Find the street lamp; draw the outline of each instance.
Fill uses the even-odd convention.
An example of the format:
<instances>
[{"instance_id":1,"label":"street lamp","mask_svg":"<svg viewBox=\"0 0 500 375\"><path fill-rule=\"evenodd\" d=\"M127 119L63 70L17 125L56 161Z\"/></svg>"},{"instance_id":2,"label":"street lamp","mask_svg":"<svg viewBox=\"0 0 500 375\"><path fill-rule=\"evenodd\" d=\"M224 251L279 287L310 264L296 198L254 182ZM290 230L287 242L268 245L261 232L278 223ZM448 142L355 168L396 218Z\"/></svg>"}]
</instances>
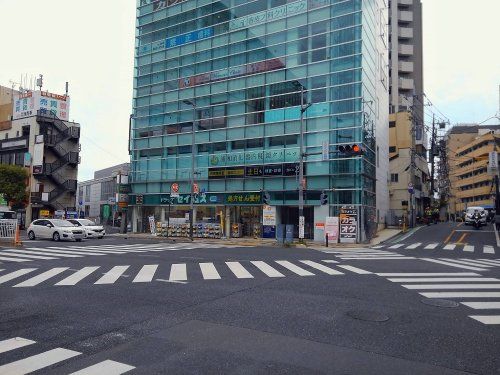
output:
<instances>
[{"instance_id":1,"label":"street lamp","mask_svg":"<svg viewBox=\"0 0 500 375\"><path fill-rule=\"evenodd\" d=\"M191 155L192 161L191 165L190 186L190 238L193 242L193 228L194 222L193 224L194 202L194 181L195 159L195 132L196 110L196 104L195 100L188 100L186 99L182 102L187 105L191 105L193 108L193 121L192 126L191 149Z\"/></svg>"}]
</instances>

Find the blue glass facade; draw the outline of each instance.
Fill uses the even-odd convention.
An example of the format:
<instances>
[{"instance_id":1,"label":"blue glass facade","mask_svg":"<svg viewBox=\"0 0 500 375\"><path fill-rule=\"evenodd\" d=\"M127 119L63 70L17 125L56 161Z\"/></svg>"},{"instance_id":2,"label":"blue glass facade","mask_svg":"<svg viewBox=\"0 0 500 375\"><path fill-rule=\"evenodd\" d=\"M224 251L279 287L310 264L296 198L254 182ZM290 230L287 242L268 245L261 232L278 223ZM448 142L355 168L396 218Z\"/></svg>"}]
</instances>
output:
<instances>
[{"instance_id":1,"label":"blue glass facade","mask_svg":"<svg viewBox=\"0 0 500 375\"><path fill-rule=\"evenodd\" d=\"M320 153L324 141L329 141L330 160L324 162L319 154L305 157L306 206L318 206L321 190L330 189L328 215L336 215L341 205L357 205L366 220L375 214L376 149L374 129L377 89L380 79L377 45L379 18L376 0L259 0L255 1L229 0L192 0L162 1L138 0L132 125L130 130L132 205L136 194L144 198L142 209L159 206L162 194L168 193L173 182L179 183L181 193L190 193L191 151L195 152L195 178L201 190L209 193L269 191L272 206L298 206L298 177L296 172L299 159L300 91L304 90L306 103L312 103L304 117L304 144L306 153ZM364 156L346 156L338 152L338 145L361 144L365 152ZM193 125L195 130L195 149L191 147ZM372 229L365 225L363 229L368 236Z\"/></svg>"}]
</instances>

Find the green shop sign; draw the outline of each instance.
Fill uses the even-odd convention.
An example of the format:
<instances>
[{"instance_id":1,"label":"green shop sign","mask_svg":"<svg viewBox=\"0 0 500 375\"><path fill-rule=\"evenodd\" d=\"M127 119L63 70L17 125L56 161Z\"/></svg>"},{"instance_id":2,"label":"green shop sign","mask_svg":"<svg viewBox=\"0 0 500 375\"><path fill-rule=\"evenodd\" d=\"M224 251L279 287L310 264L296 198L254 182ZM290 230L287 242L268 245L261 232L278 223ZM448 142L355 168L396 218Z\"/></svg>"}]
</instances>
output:
<instances>
[{"instance_id":1,"label":"green shop sign","mask_svg":"<svg viewBox=\"0 0 500 375\"><path fill-rule=\"evenodd\" d=\"M262 201L261 194L260 192L242 192L240 193L203 193L195 195L193 203L196 205L260 205ZM144 205L190 205L190 194L181 194L177 197L170 197L170 194L153 194L149 195L144 195ZM130 201L132 205L136 204L136 200L134 195L132 195Z\"/></svg>"},{"instance_id":2,"label":"green shop sign","mask_svg":"<svg viewBox=\"0 0 500 375\"><path fill-rule=\"evenodd\" d=\"M232 166L250 164L265 164L289 162L297 162L299 159L299 148L291 148L285 149L267 150L231 153L227 153L213 154L209 156L209 167L224 166Z\"/></svg>"}]
</instances>

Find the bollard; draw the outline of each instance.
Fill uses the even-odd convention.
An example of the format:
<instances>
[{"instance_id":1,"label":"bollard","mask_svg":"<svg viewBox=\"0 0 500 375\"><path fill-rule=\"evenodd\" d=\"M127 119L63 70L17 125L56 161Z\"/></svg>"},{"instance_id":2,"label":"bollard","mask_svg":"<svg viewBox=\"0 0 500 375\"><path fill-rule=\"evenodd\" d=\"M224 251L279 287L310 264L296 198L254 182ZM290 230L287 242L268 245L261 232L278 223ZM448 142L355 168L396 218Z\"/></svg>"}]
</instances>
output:
<instances>
[{"instance_id":1,"label":"bollard","mask_svg":"<svg viewBox=\"0 0 500 375\"><path fill-rule=\"evenodd\" d=\"M325 234L326 247L328 248L328 234Z\"/></svg>"}]
</instances>

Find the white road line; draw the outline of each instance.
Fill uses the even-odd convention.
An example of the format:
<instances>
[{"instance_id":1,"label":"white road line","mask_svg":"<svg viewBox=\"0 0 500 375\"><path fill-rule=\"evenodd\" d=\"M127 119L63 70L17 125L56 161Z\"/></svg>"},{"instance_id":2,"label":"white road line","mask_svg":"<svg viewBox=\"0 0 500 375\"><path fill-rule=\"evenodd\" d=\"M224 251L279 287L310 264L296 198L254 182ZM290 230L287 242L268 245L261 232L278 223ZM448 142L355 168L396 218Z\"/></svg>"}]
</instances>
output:
<instances>
[{"instance_id":1,"label":"white road line","mask_svg":"<svg viewBox=\"0 0 500 375\"><path fill-rule=\"evenodd\" d=\"M18 254L5 251L0 252L6 256L18 258L35 259L47 260L51 260L58 259L54 257L50 257L40 256L30 255Z\"/></svg>"},{"instance_id":2,"label":"white road line","mask_svg":"<svg viewBox=\"0 0 500 375\"><path fill-rule=\"evenodd\" d=\"M156 271L158 267L158 265L144 265L136 276L132 282L134 283L141 282L139 283L146 282L152 282L153 279Z\"/></svg>"},{"instance_id":3,"label":"white road line","mask_svg":"<svg viewBox=\"0 0 500 375\"><path fill-rule=\"evenodd\" d=\"M429 289L427 290L438 289L500 289L500 284L402 284L403 287L409 289L417 289L422 290Z\"/></svg>"},{"instance_id":4,"label":"white road line","mask_svg":"<svg viewBox=\"0 0 500 375\"><path fill-rule=\"evenodd\" d=\"M102 253L93 253L81 251L76 251L71 249L67 250L60 250L65 248L54 249L56 248L28 248L29 250L36 251L41 251L45 252L54 253L54 257L55 256L59 254L66 254L87 255L106 255Z\"/></svg>"},{"instance_id":5,"label":"white road line","mask_svg":"<svg viewBox=\"0 0 500 375\"><path fill-rule=\"evenodd\" d=\"M430 276L481 276L480 274L469 272L460 272L456 273L377 273L375 274L379 276L390 277L408 277L425 276L429 277Z\"/></svg>"},{"instance_id":6,"label":"white road line","mask_svg":"<svg viewBox=\"0 0 500 375\"><path fill-rule=\"evenodd\" d=\"M0 276L0 284L2 284L9 281L26 274L36 270L36 268L29 268L25 269L21 269L2 276Z\"/></svg>"},{"instance_id":7,"label":"white road line","mask_svg":"<svg viewBox=\"0 0 500 375\"><path fill-rule=\"evenodd\" d=\"M110 375L117 375L122 374L134 369L135 367L129 365L114 361L110 360L105 360L105 361L98 363L94 365L72 373L69 375L99 375L103 374Z\"/></svg>"},{"instance_id":8,"label":"white road line","mask_svg":"<svg viewBox=\"0 0 500 375\"><path fill-rule=\"evenodd\" d=\"M454 250L456 246L455 244L449 244L443 247L445 248L442 249L447 250Z\"/></svg>"},{"instance_id":9,"label":"white road line","mask_svg":"<svg viewBox=\"0 0 500 375\"><path fill-rule=\"evenodd\" d=\"M408 257L403 256L399 257L345 257L340 259L347 260L399 260L416 259L413 257Z\"/></svg>"},{"instance_id":10,"label":"white road line","mask_svg":"<svg viewBox=\"0 0 500 375\"><path fill-rule=\"evenodd\" d=\"M392 282L401 282L399 283L408 282L499 282L500 279L494 278L473 277L469 278L465 277L455 277L449 278L445 277L439 278L426 278L421 277L417 278L389 278L388 280Z\"/></svg>"},{"instance_id":11,"label":"white road line","mask_svg":"<svg viewBox=\"0 0 500 375\"><path fill-rule=\"evenodd\" d=\"M182 263L183 264L173 264L172 263L170 272L169 281L187 281L187 269L186 264Z\"/></svg>"},{"instance_id":12,"label":"white road line","mask_svg":"<svg viewBox=\"0 0 500 375\"><path fill-rule=\"evenodd\" d=\"M463 249L464 252L474 252L474 246L469 245L465 245Z\"/></svg>"},{"instance_id":13,"label":"white road line","mask_svg":"<svg viewBox=\"0 0 500 375\"><path fill-rule=\"evenodd\" d=\"M314 276L314 274L288 261L274 261L278 264L279 264L290 271L300 276Z\"/></svg>"},{"instance_id":14,"label":"white road line","mask_svg":"<svg viewBox=\"0 0 500 375\"><path fill-rule=\"evenodd\" d=\"M21 254L26 254L31 255L29 254L36 255L45 255L54 257L55 256L73 258L82 257L81 255L69 254L57 254L49 252L36 251L22 250L9 250L9 252L15 252ZM55 258L50 258L53 259L57 259Z\"/></svg>"},{"instance_id":15,"label":"white road line","mask_svg":"<svg viewBox=\"0 0 500 375\"><path fill-rule=\"evenodd\" d=\"M418 293L422 296L428 298L500 298L500 292L432 292L428 293Z\"/></svg>"},{"instance_id":16,"label":"white road line","mask_svg":"<svg viewBox=\"0 0 500 375\"><path fill-rule=\"evenodd\" d=\"M118 280L118 278L130 267L127 265L125 266L114 266L111 270L106 273L98 280L93 284L112 284Z\"/></svg>"},{"instance_id":17,"label":"white road line","mask_svg":"<svg viewBox=\"0 0 500 375\"><path fill-rule=\"evenodd\" d=\"M55 285L59 286L74 285L101 267L97 266L94 266L92 267L85 267L79 270L73 274L55 284Z\"/></svg>"},{"instance_id":18,"label":"white road line","mask_svg":"<svg viewBox=\"0 0 500 375\"><path fill-rule=\"evenodd\" d=\"M414 249L422 245L422 243L418 242L420 243L415 243L410 245L405 248L407 249Z\"/></svg>"},{"instance_id":19,"label":"white road line","mask_svg":"<svg viewBox=\"0 0 500 375\"><path fill-rule=\"evenodd\" d=\"M57 267L49 270L13 286L14 287L30 287L35 286L63 272L69 268L70 267Z\"/></svg>"},{"instance_id":20,"label":"white road line","mask_svg":"<svg viewBox=\"0 0 500 375\"><path fill-rule=\"evenodd\" d=\"M481 261L474 260L470 259L463 258L458 261L463 262L467 262L467 264L469 264L482 267L493 267L494 265L486 263L484 263Z\"/></svg>"},{"instance_id":21,"label":"white road line","mask_svg":"<svg viewBox=\"0 0 500 375\"><path fill-rule=\"evenodd\" d=\"M469 266L483 267L488 268L493 267L492 265L478 264L473 261L467 260L461 260L446 258L440 258L440 260L444 260L445 261L459 264L463 264Z\"/></svg>"},{"instance_id":22,"label":"white road line","mask_svg":"<svg viewBox=\"0 0 500 375\"><path fill-rule=\"evenodd\" d=\"M237 278L253 278L253 276L238 262L225 262L226 264L233 273Z\"/></svg>"},{"instance_id":23,"label":"white road line","mask_svg":"<svg viewBox=\"0 0 500 375\"><path fill-rule=\"evenodd\" d=\"M210 262L205 262L207 263L199 263L200 269L205 280L210 280L221 279L221 277L216 268L214 264Z\"/></svg>"},{"instance_id":24,"label":"white road line","mask_svg":"<svg viewBox=\"0 0 500 375\"><path fill-rule=\"evenodd\" d=\"M0 366L0 374L8 375L27 374L44 368L79 355L82 353L62 348L57 348L42 353Z\"/></svg>"},{"instance_id":25,"label":"white road line","mask_svg":"<svg viewBox=\"0 0 500 375\"><path fill-rule=\"evenodd\" d=\"M48 249L61 250L66 251L66 252L78 254L93 255L102 255L111 254L108 252L106 252L91 250L80 249L80 250L75 249L74 251L71 249L66 248L62 247L51 247ZM122 252L113 252L116 254L122 254Z\"/></svg>"},{"instance_id":26,"label":"white road line","mask_svg":"<svg viewBox=\"0 0 500 375\"><path fill-rule=\"evenodd\" d=\"M485 262L498 266L500 266L500 261L499 261L492 259L486 259L482 258L477 260L484 262Z\"/></svg>"},{"instance_id":27,"label":"white road line","mask_svg":"<svg viewBox=\"0 0 500 375\"><path fill-rule=\"evenodd\" d=\"M440 244L438 243L433 243L431 244L430 244L424 247L424 249L434 249Z\"/></svg>"},{"instance_id":28,"label":"white road line","mask_svg":"<svg viewBox=\"0 0 500 375\"><path fill-rule=\"evenodd\" d=\"M322 260L322 262L336 264L340 263L339 262L334 260Z\"/></svg>"},{"instance_id":29,"label":"white road line","mask_svg":"<svg viewBox=\"0 0 500 375\"><path fill-rule=\"evenodd\" d=\"M478 321L484 324L491 325L495 325L500 324L500 315L495 315L487 316L489 315L484 316L478 315L474 315L476 316L469 316L469 317Z\"/></svg>"},{"instance_id":30,"label":"white road line","mask_svg":"<svg viewBox=\"0 0 500 375\"><path fill-rule=\"evenodd\" d=\"M252 264L265 274L270 277L283 277L285 276L274 268L270 266L270 265L263 261L251 261Z\"/></svg>"},{"instance_id":31,"label":"white road line","mask_svg":"<svg viewBox=\"0 0 500 375\"><path fill-rule=\"evenodd\" d=\"M68 248L60 247L51 247L52 250L52 248L62 250L64 249L69 250L67 249L71 250L74 249L75 251L84 252L100 253L105 254L124 254L127 253L123 251L101 250L92 248L88 249L84 247L76 247L72 248L66 247Z\"/></svg>"},{"instance_id":32,"label":"white road line","mask_svg":"<svg viewBox=\"0 0 500 375\"><path fill-rule=\"evenodd\" d=\"M318 270L325 273L329 275L343 275L345 274L341 272L321 264L313 261L307 260L300 260L300 262Z\"/></svg>"},{"instance_id":33,"label":"white road line","mask_svg":"<svg viewBox=\"0 0 500 375\"><path fill-rule=\"evenodd\" d=\"M483 248L483 253L490 254L494 254L495 252L494 247L489 245L485 245Z\"/></svg>"},{"instance_id":34,"label":"white road line","mask_svg":"<svg viewBox=\"0 0 500 375\"><path fill-rule=\"evenodd\" d=\"M338 265L338 267L339 267L357 274L372 274L372 272L361 269L353 266L347 265Z\"/></svg>"},{"instance_id":35,"label":"white road line","mask_svg":"<svg viewBox=\"0 0 500 375\"><path fill-rule=\"evenodd\" d=\"M24 262L33 261L30 259L25 259L15 258L11 258L0 256L0 260L2 261L19 262Z\"/></svg>"},{"instance_id":36,"label":"white road line","mask_svg":"<svg viewBox=\"0 0 500 375\"><path fill-rule=\"evenodd\" d=\"M457 263L452 263L434 259L426 258L421 258L422 260L431 262L441 264L447 265L453 267L465 269L476 271L487 271L487 269L485 268L472 267L463 265L455 264Z\"/></svg>"},{"instance_id":37,"label":"white road line","mask_svg":"<svg viewBox=\"0 0 500 375\"><path fill-rule=\"evenodd\" d=\"M403 244L394 244L396 245L389 246L388 249L397 249L405 245Z\"/></svg>"},{"instance_id":38,"label":"white road line","mask_svg":"<svg viewBox=\"0 0 500 375\"><path fill-rule=\"evenodd\" d=\"M384 245L376 245L378 246L373 246L370 248L375 249L379 249L384 247Z\"/></svg>"},{"instance_id":39,"label":"white road line","mask_svg":"<svg viewBox=\"0 0 500 375\"><path fill-rule=\"evenodd\" d=\"M462 302L460 303L464 305L470 307L474 309L500 309L500 302Z\"/></svg>"},{"instance_id":40,"label":"white road line","mask_svg":"<svg viewBox=\"0 0 500 375\"><path fill-rule=\"evenodd\" d=\"M0 353L3 353L12 350L27 346L36 343L35 341L30 340L19 337L14 337L16 338L11 338L6 340L0 341Z\"/></svg>"}]
</instances>

